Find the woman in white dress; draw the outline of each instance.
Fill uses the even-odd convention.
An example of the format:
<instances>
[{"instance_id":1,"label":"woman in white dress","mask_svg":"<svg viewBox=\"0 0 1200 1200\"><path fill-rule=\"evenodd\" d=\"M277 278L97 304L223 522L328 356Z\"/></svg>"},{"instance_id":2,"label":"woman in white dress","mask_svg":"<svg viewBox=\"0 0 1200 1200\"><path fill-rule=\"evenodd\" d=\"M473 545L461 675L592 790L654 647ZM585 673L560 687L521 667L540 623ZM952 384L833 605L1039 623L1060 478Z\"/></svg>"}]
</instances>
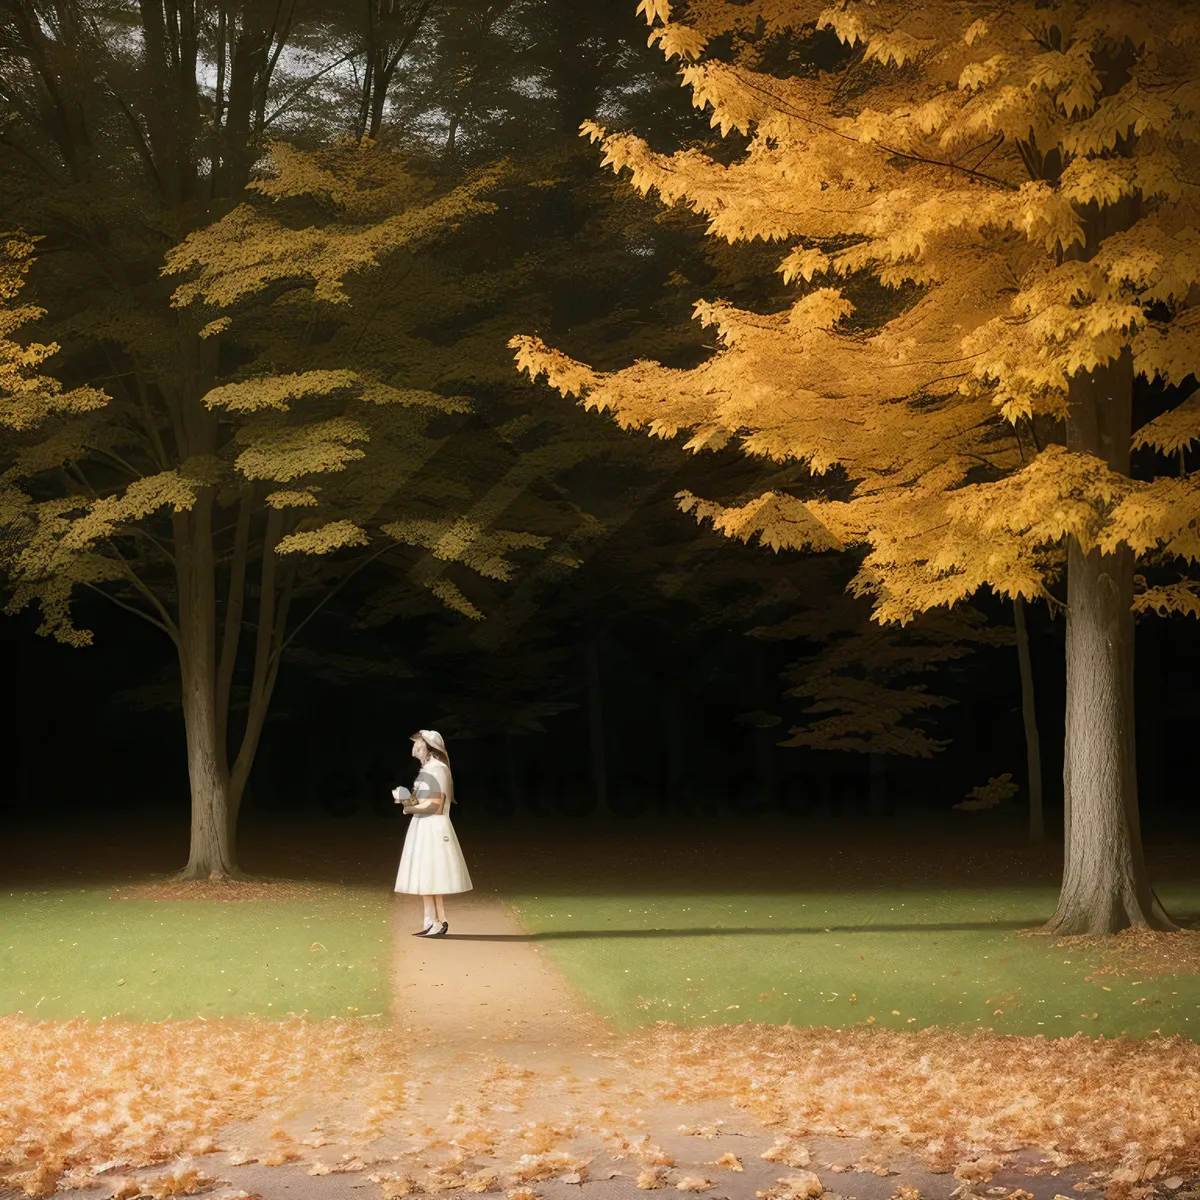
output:
<instances>
[{"instance_id":1,"label":"woman in white dress","mask_svg":"<svg viewBox=\"0 0 1200 1200\"><path fill-rule=\"evenodd\" d=\"M404 814L412 816L403 847L395 888L396 893L421 895L424 908L424 927L413 936L442 937L448 932L443 895L469 891L473 887L449 814L454 797L453 782L444 740L438 731L420 730L412 736L412 754L421 766L410 797L404 801Z\"/></svg>"}]
</instances>

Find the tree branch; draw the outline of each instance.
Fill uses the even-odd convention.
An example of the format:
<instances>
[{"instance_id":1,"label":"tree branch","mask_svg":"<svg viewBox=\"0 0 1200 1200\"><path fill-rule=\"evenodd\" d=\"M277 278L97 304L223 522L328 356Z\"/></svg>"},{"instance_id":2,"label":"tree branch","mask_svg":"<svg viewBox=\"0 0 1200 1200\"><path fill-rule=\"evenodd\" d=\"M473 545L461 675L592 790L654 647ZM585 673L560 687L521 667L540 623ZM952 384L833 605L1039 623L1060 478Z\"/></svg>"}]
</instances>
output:
<instances>
[{"instance_id":1,"label":"tree branch","mask_svg":"<svg viewBox=\"0 0 1200 1200\"><path fill-rule=\"evenodd\" d=\"M173 625L169 627L149 613L123 601L106 590L88 582L84 582L83 586L104 597L115 605L138 616L169 636L174 644L178 647L179 643L178 633Z\"/></svg>"},{"instance_id":2,"label":"tree branch","mask_svg":"<svg viewBox=\"0 0 1200 1200\"><path fill-rule=\"evenodd\" d=\"M1001 179L951 161L933 159L896 148L881 142L865 143L858 139L814 118L808 114L792 107L772 94L769 90L744 78L745 86L765 97L781 111L795 118L858 146L877 149L887 155L955 171L1010 191L1017 190L1016 186Z\"/></svg>"},{"instance_id":3,"label":"tree branch","mask_svg":"<svg viewBox=\"0 0 1200 1200\"><path fill-rule=\"evenodd\" d=\"M347 582L362 569L396 546L396 543L389 542L378 551L367 556L342 578L334 587L324 594L319 602L303 618L288 637L280 643L272 658L272 665L277 666L279 658L304 627Z\"/></svg>"},{"instance_id":4,"label":"tree branch","mask_svg":"<svg viewBox=\"0 0 1200 1200\"><path fill-rule=\"evenodd\" d=\"M284 113L291 104L293 100L306 91L330 71L363 52L363 46L358 46L328 65L295 87L282 99L275 109L264 118L263 125L264 129L273 123L276 118Z\"/></svg>"}]
</instances>

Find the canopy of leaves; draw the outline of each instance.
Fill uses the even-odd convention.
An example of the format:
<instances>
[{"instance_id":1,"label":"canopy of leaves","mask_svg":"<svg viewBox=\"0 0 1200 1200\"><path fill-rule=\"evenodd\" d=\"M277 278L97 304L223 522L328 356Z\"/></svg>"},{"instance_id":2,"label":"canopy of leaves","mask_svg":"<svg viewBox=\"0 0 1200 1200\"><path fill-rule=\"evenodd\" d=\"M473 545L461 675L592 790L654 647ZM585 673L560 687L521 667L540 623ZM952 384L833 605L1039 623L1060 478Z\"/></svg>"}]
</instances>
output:
<instances>
[{"instance_id":1,"label":"canopy of leaves","mask_svg":"<svg viewBox=\"0 0 1200 1200\"><path fill-rule=\"evenodd\" d=\"M986 585L1012 596L1048 596L1065 539L1195 561L1196 478L1115 479L1107 461L1052 443L1077 391L1115 365L1166 387L1161 404L1195 367L1197 156L1196 26L1185 3L1020 5L857 3L697 0L678 6L656 0L641 7L664 54L681 60L684 83L717 128L745 149L726 162L694 148L661 154L635 135L584 127L637 189L702 215L712 238L777 245L776 270L795 289L786 304L766 314L723 301L698 301L695 316L716 334L716 353L685 370L645 361L619 371L595 371L527 334L513 341L520 367L622 423L662 436L692 430L694 450L735 439L747 453L848 475L854 485L849 497L802 501L770 496L738 512L681 498L728 533L794 549L856 544L866 549L854 590L873 595L879 619L907 621L925 609L954 603ZM1171 453L1189 440L1187 408L1148 423L1137 443ZM865 276L894 291L900 304L857 327L853 287ZM1142 607L1190 609L1186 589L1148 594Z\"/></svg>"}]
</instances>

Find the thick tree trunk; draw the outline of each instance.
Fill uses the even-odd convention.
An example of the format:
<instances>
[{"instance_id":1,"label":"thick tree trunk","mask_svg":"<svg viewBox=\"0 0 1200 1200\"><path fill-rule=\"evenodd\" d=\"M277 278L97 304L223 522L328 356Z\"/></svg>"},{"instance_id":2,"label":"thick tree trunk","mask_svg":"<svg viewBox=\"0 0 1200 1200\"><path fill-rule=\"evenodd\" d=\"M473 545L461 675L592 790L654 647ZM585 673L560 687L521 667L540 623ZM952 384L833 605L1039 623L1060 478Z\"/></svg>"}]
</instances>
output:
<instances>
[{"instance_id":1,"label":"thick tree trunk","mask_svg":"<svg viewBox=\"0 0 1200 1200\"><path fill-rule=\"evenodd\" d=\"M1022 700L1022 712L1026 747L1029 802L1029 836L1031 841L1040 842L1044 840L1044 813L1040 740L1037 724L1030 647L1023 600L1018 596L1013 600Z\"/></svg>"},{"instance_id":2,"label":"thick tree trunk","mask_svg":"<svg viewBox=\"0 0 1200 1200\"><path fill-rule=\"evenodd\" d=\"M1066 819L1064 876L1058 906L1043 932L1061 934L1104 934L1132 927L1176 930L1151 888L1142 850L1138 809L1134 723L1134 623L1132 609L1134 558L1126 546L1111 554L1084 550L1074 537L1068 544L1068 597L1066 627L1066 732L1064 766L1064 799ZM1114 471L1128 474L1131 436L1132 364L1127 350L1116 362L1072 379L1072 412L1067 424L1067 448L1101 457Z\"/></svg>"},{"instance_id":3,"label":"thick tree trunk","mask_svg":"<svg viewBox=\"0 0 1200 1200\"><path fill-rule=\"evenodd\" d=\"M216 708L217 672L215 586L211 531L213 497L210 491L199 496L192 510L174 515L179 594L179 651L192 813L189 860L180 877L188 880L239 875L229 834L228 815L228 767Z\"/></svg>"},{"instance_id":4,"label":"thick tree trunk","mask_svg":"<svg viewBox=\"0 0 1200 1200\"><path fill-rule=\"evenodd\" d=\"M228 778L222 767L213 694L214 685L211 663L202 662L183 665L183 704L191 795L191 821L189 860L179 877L186 879L240 877L229 833L228 810Z\"/></svg>"}]
</instances>

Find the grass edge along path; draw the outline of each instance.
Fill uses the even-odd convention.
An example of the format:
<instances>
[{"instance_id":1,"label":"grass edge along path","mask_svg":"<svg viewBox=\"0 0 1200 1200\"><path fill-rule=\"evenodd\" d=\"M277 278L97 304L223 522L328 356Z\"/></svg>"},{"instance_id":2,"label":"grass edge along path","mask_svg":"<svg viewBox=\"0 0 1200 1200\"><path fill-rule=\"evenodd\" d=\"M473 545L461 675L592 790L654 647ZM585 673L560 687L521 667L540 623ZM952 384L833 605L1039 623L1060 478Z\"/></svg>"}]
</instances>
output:
<instances>
[{"instance_id":1,"label":"grass edge along path","mask_svg":"<svg viewBox=\"0 0 1200 1200\"><path fill-rule=\"evenodd\" d=\"M136 887L8 888L0 894L0 1011L57 1019L123 1016L138 1020L186 1019L190 1017L257 1016L285 1019L290 1012L306 1013L315 1019L359 1015L387 1016L391 999L389 894L382 889L326 884L302 887L282 883L269 885L268 898L259 898L254 887L225 886L228 899L195 898L187 886L174 885L175 899L148 898L138 893L154 883ZM247 889L256 898L240 899Z\"/></svg>"},{"instance_id":2,"label":"grass edge along path","mask_svg":"<svg viewBox=\"0 0 1200 1200\"><path fill-rule=\"evenodd\" d=\"M812 887L737 895L683 888L668 894L586 890L586 882L540 880L537 893L506 889L506 898L522 925L601 1015L626 1032L658 1020L713 1026L749 1019L767 1024L848 1029L864 1026L1044 1037L1182 1035L1200 1040L1200 933L1193 930L1127 940L1127 969L1111 960L1123 939L1062 939L1026 935L1051 912L1056 891L1051 885L1023 883L1004 887ZM1159 889L1174 912L1200 912L1200 883L1176 883ZM1177 975L1161 959L1169 939L1178 950Z\"/></svg>"}]
</instances>

